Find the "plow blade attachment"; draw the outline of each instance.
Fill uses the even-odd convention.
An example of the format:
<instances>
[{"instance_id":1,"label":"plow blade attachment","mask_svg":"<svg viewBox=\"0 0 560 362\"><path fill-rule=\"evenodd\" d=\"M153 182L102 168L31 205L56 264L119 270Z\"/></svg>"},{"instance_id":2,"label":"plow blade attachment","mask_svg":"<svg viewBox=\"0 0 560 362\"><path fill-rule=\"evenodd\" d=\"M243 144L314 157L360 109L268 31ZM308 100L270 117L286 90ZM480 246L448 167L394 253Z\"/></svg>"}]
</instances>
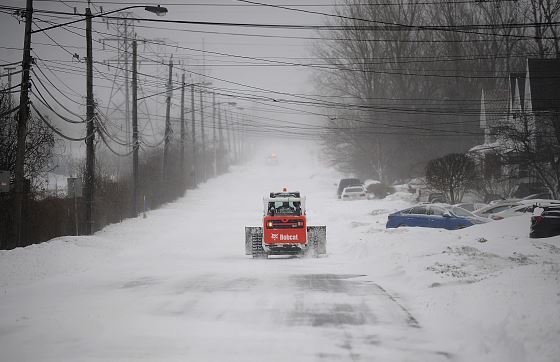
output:
<instances>
[{"instance_id":1,"label":"plow blade attachment","mask_svg":"<svg viewBox=\"0 0 560 362\"><path fill-rule=\"evenodd\" d=\"M255 251L262 251L262 238L263 232L262 227L256 227L250 226L245 228L245 255L253 255L253 250L256 249Z\"/></svg>"},{"instance_id":2,"label":"plow blade attachment","mask_svg":"<svg viewBox=\"0 0 560 362\"><path fill-rule=\"evenodd\" d=\"M315 248L317 254L326 254L326 226L307 226L307 237L310 248Z\"/></svg>"}]
</instances>

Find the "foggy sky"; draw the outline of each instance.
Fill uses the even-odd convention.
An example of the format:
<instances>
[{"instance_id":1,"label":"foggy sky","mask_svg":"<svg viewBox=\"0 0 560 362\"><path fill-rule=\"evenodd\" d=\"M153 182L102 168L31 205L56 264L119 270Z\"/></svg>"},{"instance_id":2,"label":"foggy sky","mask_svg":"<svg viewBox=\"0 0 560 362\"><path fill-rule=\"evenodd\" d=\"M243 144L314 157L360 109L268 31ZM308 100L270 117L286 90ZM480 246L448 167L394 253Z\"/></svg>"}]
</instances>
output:
<instances>
[{"instance_id":1,"label":"foggy sky","mask_svg":"<svg viewBox=\"0 0 560 362\"><path fill-rule=\"evenodd\" d=\"M156 23L143 21L136 24L137 39L162 40L173 46L159 46L152 44L149 49L139 44L139 71L162 78L147 85L140 76L141 90L138 97L164 91L168 68L163 65L146 64L147 59L159 59L167 62L172 53L175 66L174 81L180 81L181 68L210 76L203 81L213 83L209 90L215 89L219 92L243 92L250 95L284 96L271 94L218 80L223 80L286 93L315 94L309 68L289 66L254 65L246 66L251 60L199 52L203 47L206 51L250 57L267 58L290 62L309 62L298 58L311 57L312 40L268 38L190 32L182 30L291 36L318 36L315 32L308 30L276 30L272 29ZM71 26L33 34L32 47L39 58L38 65L59 89L76 99L85 97L85 64L82 59L86 56L84 21ZM252 6L231 0L191 1L169 0L161 4L169 9L167 16L160 18L141 9L131 10L136 18L242 23L302 24L306 25L321 24L325 21L322 16L260 6ZM1 13L0 30L3 34L0 46L0 62L5 63L21 60L24 31L24 24L11 15ZM218 102L235 101L239 108L235 112L283 120L306 122L317 121L316 117L238 99L219 97ZM154 134L153 142L160 137L164 124L165 106L165 94L161 94L140 106L140 126L145 132ZM114 21L109 28L99 18L94 23L94 62L100 62L110 59L116 59L116 41L106 41L104 49L97 41L115 34ZM73 13L73 6L80 13L84 12L87 2L69 1L35 1L33 8ZM112 84L109 80L95 78L94 83L94 93L102 108L106 108ZM113 1L92 2L91 8L94 14L98 13L101 5L105 12L136 4L154 4L149 2ZM77 18L60 15L66 19L57 19L35 12L36 25L42 27L50 26L44 20L61 23ZM71 136L83 135L85 131L82 126L69 125L55 120L55 124ZM325 0L304 2L323 6L304 8L311 10L332 13L331 1ZM52 90L69 109L85 115L85 109L65 99L59 94ZM172 117L178 117L180 92L176 90L173 95ZM95 63L95 67L107 77L115 73L115 69ZM72 89L67 88L43 66L41 60L47 61L47 65ZM3 5L25 7L25 0L8 0ZM203 79L198 74L187 74L187 82L199 82ZM143 107L152 115L150 125L145 119ZM122 93L116 93L114 102L121 103ZM286 1L267 1L267 3L289 5ZM83 142L73 142L74 149L83 147ZM121 112L111 114L115 119L124 117ZM80 58L82 62L72 61L74 53ZM18 74L12 79L13 84L20 81ZM83 74L70 74L79 69L83 69ZM206 109L206 116L211 117L211 109ZM212 100L210 96L204 98L206 104ZM65 67L72 67L73 71L65 72ZM50 102L57 110L61 110L54 102ZM179 49L185 46L194 50ZM95 71L95 76L101 76Z\"/></svg>"}]
</instances>

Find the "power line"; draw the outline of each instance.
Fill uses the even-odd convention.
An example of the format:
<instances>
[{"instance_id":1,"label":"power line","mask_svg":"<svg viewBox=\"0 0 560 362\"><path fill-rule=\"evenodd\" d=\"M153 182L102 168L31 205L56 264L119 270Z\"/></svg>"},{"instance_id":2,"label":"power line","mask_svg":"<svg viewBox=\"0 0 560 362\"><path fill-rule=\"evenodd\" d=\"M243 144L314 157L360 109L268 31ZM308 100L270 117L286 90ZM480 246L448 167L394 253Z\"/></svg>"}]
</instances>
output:
<instances>
[{"instance_id":1,"label":"power line","mask_svg":"<svg viewBox=\"0 0 560 362\"><path fill-rule=\"evenodd\" d=\"M82 141L87 139L92 136L91 135L80 138L76 138L68 136L59 131L59 130L48 122L45 118L37 109L33 103L31 103L31 106L36 113L43 122L44 123L54 132L61 137L67 140L74 141Z\"/></svg>"}]
</instances>

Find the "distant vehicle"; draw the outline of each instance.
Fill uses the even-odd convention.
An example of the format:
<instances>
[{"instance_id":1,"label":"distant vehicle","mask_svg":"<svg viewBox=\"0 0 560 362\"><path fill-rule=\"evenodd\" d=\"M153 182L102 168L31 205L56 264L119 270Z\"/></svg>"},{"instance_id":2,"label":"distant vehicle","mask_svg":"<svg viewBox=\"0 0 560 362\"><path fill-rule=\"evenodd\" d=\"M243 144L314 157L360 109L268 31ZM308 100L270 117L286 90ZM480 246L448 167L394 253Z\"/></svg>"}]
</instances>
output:
<instances>
[{"instance_id":1,"label":"distant vehicle","mask_svg":"<svg viewBox=\"0 0 560 362\"><path fill-rule=\"evenodd\" d=\"M364 186L351 186L343 189L341 196L342 201L343 200L347 200L366 199L367 197L367 192Z\"/></svg>"},{"instance_id":2,"label":"distant vehicle","mask_svg":"<svg viewBox=\"0 0 560 362\"><path fill-rule=\"evenodd\" d=\"M344 178L346 179L341 179L338 186L337 193L338 198L341 198L342 191L347 187L352 186L363 186L362 182L359 179L355 178Z\"/></svg>"},{"instance_id":3,"label":"distant vehicle","mask_svg":"<svg viewBox=\"0 0 560 362\"><path fill-rule=\"evenodd\" d=\"M418 227L443 228L443 229L452 230L460 229L489 221L477 216L464 209L446 204L422 204L390 214L385 228L395 228L407 226Z\"/></svg>"},{"instance_id":4,"label":"distant vehicle","mask_svg":"<svg viewBox=\"0 0 560 362\"><path fill-rule=\"evenodd\" d=\"M531 218L530 235L531 238L539 238L550 237L560 235L560 205L550 205L552 206L536 207Z\"/></svg>"},{"instance_id":5,"label":"distant vehicle","mask_svg":"<svg viewBox=\"0 0 560 362\"><path fill-rule=\"evenodd\" d=\"M473 214L479 216L479 217L490 218L491 215L505 210L515 206L519 206L521 204L517 201L511 201L507 202L505 201L501 203L491 204L487 206L480 209L474 211Z\"/></svg>"},{"instance_id":6,"label":"distant vehicle","mask_svg":"<svg viewBox=\"0 0 560 362\"><path fill-rule=\"evenodd\" d=\"M482 203L458 203L460 204L455 204L455 206L460 207L470 212L474 212L474 211L482 208L486 206L488 206L488 204Z\"/></svg>"},{"instance_id":7,"label":"distant vehicle","mask_svg":"<svg viewBox=\"0 0 560 362\"><path fill-rule=\"evenodd\" d=\"M273 153L274 154L269 155L266 159L266 164L269 165L278 165L279 162L278 159L277 155Z\"/></svg>"}]
</instances>

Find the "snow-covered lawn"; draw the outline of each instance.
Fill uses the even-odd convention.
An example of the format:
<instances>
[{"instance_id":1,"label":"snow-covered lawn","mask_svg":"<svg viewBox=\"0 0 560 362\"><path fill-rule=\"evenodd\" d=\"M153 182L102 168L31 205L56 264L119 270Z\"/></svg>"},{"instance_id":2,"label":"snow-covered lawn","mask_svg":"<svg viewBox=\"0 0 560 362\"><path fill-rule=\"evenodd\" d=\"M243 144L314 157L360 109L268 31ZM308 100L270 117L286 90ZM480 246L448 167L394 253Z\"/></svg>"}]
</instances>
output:
<instances>
[{"instance_id":1,"label":"snow-covered lawn","mask_svg":"<svg viewBox=\"0 0 560 362\"><path fill-rule=\"evenodd\" d=\"M520 216L456 231L409 228L385 230L386 214L410 205L404 193L383 200L339 201L335 193L339 174L321 165L313 156L316 151L297 144L285 149L266 150L260 154L278 153L280 166L266 166L263 157L188 192L184 198L149 213L147 219L132 219L108 227L90 237L65 237L22 249L0 252L0 361L253 361L379 360L384 361L560 361L560 238L528 239L529 217ZM244 226L260 224L263 194L285 187L299 190L307 196L308 224L327 225L328 257L318 259L288 258L254 260L244 255Z\"/></svg>"}]
</instances>

